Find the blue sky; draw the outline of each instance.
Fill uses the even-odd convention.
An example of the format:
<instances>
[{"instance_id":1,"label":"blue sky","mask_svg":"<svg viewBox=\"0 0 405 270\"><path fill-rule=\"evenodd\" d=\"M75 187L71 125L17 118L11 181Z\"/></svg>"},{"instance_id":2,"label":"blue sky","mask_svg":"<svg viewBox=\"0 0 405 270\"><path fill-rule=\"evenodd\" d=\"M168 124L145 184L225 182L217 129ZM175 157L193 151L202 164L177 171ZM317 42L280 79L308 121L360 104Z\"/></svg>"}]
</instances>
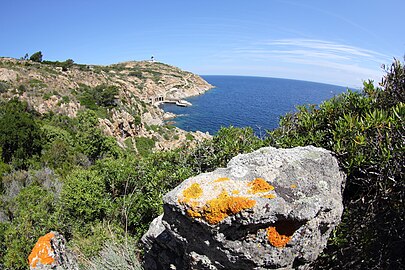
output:
<instances>
[{"instance_id":1,"label":"blue sky","mask_svg":"<svg viewBox=\"0 0 405 270\"><path fill-rule=\"evenodd\" d=\"M380 81L382 74L381 64L391 64L393 57L402 59L405 52L405 25L403 19L405 0L343 0L339 1L323 0L250 0L161 1L151 0L145 1L127 0L123 1L89 0L47 1L43 0L27 1L1 1L0 34L0 56L20 57L41 50L46 60L65 60L71 57L76 63L109 64L125 61L149 59L152 55L158 60L200 74L247 75L297 79L329 83L345 86L361 86L362 80L371 79Z\"/></svg>"}]
</instances>

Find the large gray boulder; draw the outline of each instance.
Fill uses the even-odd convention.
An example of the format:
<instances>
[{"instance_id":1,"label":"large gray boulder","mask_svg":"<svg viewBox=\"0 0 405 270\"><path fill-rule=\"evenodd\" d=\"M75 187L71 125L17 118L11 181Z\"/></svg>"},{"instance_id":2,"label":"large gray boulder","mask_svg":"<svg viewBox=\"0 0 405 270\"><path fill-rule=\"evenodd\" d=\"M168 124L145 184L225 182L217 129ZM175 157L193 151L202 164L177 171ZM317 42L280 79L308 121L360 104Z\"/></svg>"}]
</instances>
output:
<instances>
[{"instance_id":1,"label":"large gray boulder","mask_svg":"<svg viewBox=\"0 0 405 270\"><path fill-rule=\"evenodd\" d=\"M342 193L346 177L339 169L337 161L328 150L309 146L289 149L263 148L249 154L239 155L231 160L226 168L221 168L209 173L204 173L186 180L173 190L164 196L164 214L156 219L142 239L145 247L144 269L250 269L307 269L310 263L316 259L323 249L331 232L339 222L343 210Z\"/></svg>"}]
</instances>

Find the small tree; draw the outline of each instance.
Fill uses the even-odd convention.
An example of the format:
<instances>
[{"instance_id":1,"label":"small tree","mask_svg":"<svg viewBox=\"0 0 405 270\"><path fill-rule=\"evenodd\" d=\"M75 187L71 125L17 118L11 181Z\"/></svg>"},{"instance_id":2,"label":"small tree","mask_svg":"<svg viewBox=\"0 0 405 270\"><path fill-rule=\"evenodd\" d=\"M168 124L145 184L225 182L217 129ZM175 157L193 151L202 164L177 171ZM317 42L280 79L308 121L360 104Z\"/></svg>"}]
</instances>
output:
<instances>
[{"instance_id":1,"label":"small tree","mask_svg":"<svg viewBox=\"0 0 405 270\"><path fill-rule=\"evenodd\" d=\"M74 65L74 61L71 59L67 59L67 60L61 63L62 69L64 71L66 71Z\"/></svg>"},{"instance_id":2,"label":"small tree","mask_svg":"<svg viewBox=\"0 0 405 270\"><path fill-rule=\"evenodd\" d=\"M1 157L5 163L15 162L17 167L25 167L27 159L28 159L34 155L38 155L41 153L42 145L41 131L32 114L29 112L27 103L18 101L17 99L13 99L0 106L0 146L2 149Z\"/></svg>"},{"instance_id":3,"label":"small tree","mask_svg":"<svg viewBox=\"0 0 405 270\"><path fill-rule=\"evenodd\" d=\"M43 56L41 51L39 51L35 53L30 56L30 60L36 62L42 62L42 60Z\"/></svg>"}]
</instances>

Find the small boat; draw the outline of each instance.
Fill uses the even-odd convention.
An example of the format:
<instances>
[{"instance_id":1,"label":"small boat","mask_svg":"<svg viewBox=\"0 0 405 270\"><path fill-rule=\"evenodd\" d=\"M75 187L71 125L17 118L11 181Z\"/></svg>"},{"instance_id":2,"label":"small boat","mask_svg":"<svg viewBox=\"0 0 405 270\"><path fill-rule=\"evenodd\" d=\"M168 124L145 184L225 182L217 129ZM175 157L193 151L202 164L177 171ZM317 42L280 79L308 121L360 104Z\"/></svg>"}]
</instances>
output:
<instances>
[{"instance_id":1,"label":"small boat","mask_svg":"<svg viewBox=\"0 0 405 270\"><path fill-rule=\"evenodd\" d=\"M177 106L185 107L192 106L192 103L189 102L185 100L178 100L176 103Z\"/></svg>"}]
</instances>

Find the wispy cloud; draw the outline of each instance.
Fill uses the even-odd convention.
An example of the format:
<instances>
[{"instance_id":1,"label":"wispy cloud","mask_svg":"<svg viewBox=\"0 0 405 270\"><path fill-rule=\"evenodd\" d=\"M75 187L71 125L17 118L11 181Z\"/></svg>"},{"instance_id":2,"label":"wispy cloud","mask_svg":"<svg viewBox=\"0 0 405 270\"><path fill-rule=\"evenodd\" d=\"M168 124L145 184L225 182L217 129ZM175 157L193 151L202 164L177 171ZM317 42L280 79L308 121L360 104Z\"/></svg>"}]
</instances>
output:
<instances>
[{"instance_id":1,"label":"wispy cloud","mask_svg":"<svg viewBox=\"0 0 405 270\"><path fill-rule=\"evenodd\" d=\"M257 63L258 66L262 65L263 67L271 65L289 66L294 67L294 71L302 74L291 74L291 76L300 78L341 84L346 83L353 85L360 85L362 80L371 79L379 81L382 75L381 64L389 63L392 59L388 56L378 52L345 44L322 40L297 38L295 39L284 39L270 40L253 43L248 46L236 48L234 50L221 54L220 58L226 61L232 59L238 58ZM310 69L315 74L310 78L307 76ZM317 78L316 74L324 76ZM298 72L300 67L303 72ZM288 77L287 73L284 77Z\"/></svg>"},{"instance_id":2,"label":"wispy cloud","mask_svg":"<svg viewBox=\"0 0 405 270\"><path fill-rule=\"evenodd\" d=\"M293 48L293 47L306 49L309 51L326 52L330 55L341 56L357 56L366 57L378 61L382 58L388 58L386 55L370 50L360 48L353 46L335 43L333 42L320 40L308 39L281 39L262 43L263 45L274 46L280 46Z\"/></svg>"}]
</instances>

